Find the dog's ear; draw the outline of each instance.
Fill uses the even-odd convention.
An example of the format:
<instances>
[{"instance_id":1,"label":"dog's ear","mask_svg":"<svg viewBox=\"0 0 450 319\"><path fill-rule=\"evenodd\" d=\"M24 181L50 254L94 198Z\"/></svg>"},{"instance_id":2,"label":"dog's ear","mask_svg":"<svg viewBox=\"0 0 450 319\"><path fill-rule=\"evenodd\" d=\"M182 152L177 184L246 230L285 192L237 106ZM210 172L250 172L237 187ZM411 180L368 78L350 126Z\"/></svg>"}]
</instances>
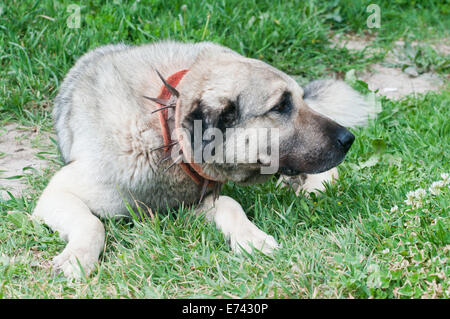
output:
<instances>
[{"instance_id":1,"label":"dog's ear","mask_svg":"<svg viewBox=\"0 0 450 319\"><path fill-rule=\"evenodd\" d=\"M191 145L194 145L194 135L200 132L194 132L194 129L198 129L201 123L201 134L204 136L205 131L212 128L218 129L222 132L222 136L225 138L226 129L229 128L235 127L239 121L239 99L234 100L222 100L219 106L217 105L211 106L200 100L194 101L195 105L190 113L187 114L182 121L181 126L190 132L191 140ZM210 142L207 140L203 140L202 147L204 147Z\"/></svg>"},{"instance_id":2,"label":"dog's ear","mask_svg":"<svg viewBox=\"0 0 450 319\"><path fill-rule=\"evenodd\" d=\"M239 97L235 100L228 100L224 107L221 111L219 115L216 119L216 127L220 130L225 134L226 129L235 127L238 124L239 120Z\"/></svg>"}]
</instances>

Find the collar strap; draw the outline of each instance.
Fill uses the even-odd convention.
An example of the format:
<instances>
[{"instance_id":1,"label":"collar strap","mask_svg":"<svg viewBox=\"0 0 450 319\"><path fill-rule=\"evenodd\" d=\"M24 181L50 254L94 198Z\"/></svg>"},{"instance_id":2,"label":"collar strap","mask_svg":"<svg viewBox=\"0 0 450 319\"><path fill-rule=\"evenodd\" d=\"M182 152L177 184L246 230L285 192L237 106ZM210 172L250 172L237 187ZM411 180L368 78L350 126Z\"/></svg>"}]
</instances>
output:
<instances>
[{"instance_id":1,"label":"collar strap","mask_svg":"<svg viewBox=\"0 0 450 319\"><path fill-rule=\"evenodd\" d=\"M189 70L187 69L183 69L169 76L166 80L160 91L160 93L157 98L152 100L163 108L159 112L159 116L164 144L164 149L167 153L175 143L171 140L168 122L168 111L163 104L157 102L157 100L168 100L172 97L172 93L166 84L170 85L174 89ZM203 197L204 193L208 187L214 188L215 193L219 191L221 183L214 180L201 170L201 166L195 163L186 163L182 160L179 164L183 170L197 185L202 186L202 193L201 197ZM180 105L176 102L176 106ZM183 148L180 148L182 153ZM163 77L162 79L164 83Z\"/></svg>"},{"instance_id":2,"label":"collar strap","mask_svg":"<svg viewBox=\"0 0 450 319\"><path fill-rule=\"evenodd\" d=\"M168 123L168 109L164 109L159 112L159 116L162 133L163 137L164 145L167 146L163 148L166 152L170 150L170 146L172 142L170 135L170 131ZM173 87L176 87L183 77L189 70L185 69L172 74L166 81L167 83ZM163 100L169 100L172 94L168 88L164 85L163 85L157 98ZM162 107L165 106L159 103L157 103Z\"/></svg>"}]
</instances>

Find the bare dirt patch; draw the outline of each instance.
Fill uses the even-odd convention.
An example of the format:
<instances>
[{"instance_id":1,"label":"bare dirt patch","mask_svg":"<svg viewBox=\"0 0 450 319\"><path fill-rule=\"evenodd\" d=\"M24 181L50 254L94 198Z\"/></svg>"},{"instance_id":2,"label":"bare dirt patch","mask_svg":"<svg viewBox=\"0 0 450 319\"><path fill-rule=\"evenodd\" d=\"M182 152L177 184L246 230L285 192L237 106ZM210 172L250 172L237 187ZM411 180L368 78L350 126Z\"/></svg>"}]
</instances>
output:
<instances>
[{"instance_id":1,"label":"bare dirt patch","mask_svg":"<svg viewBox=\"0 0 450 319\"><path fill-rule=\"evenodd\" d=\"M40 131L38 128L28 127L22 127L15 124L8 124L0 129L0 196L6 199L9 199L8 191L15 196L21 196L23 192L29 185L27 175L32 174L35 170L40 171L54 164L57 157L54 144L51 142L50 137L54 137L52 134Z\"/></svg>"},{"instance_id":2,"label":"bare dirt patch","mask_svg":"<svg viewBox=\"0 0 450 319\"><path fill-rule=\"evenodd\" d=\"M385 96L392 99L397 99L412 94L424 93L430 91L436 91L440 89L444 81L436 74L432 73L425 73L414 77L402 72L401 68L396 68L385 66L380 63L372 66L370 71L364 72L359 78L368 83L369 88L373 91L378 90L378 94Z\"/></svg>"},{"instance_id":3,"label":"bare dirt patch","mask_svg":"<svg viewBox=\"0 0 450 319\"><path fill-rule=\"evenodd\" d=\"M371 65L368 69L358 74L359 78L367 83L370 89L374 91L378 89L378 94L393 99L397 99L412 94L424 93L430 91L437 91L443 86L445 79L433 72L426 72L420 73L413 67L405 69L399 66L411 63L405 55L405 42L400 40L394 43L393 48L386 53L385 61ZM350 51L364 51L367 55L380 52L380 49L373 46L373 39L368 37L360 37L353 35L337 35L332 38L332 47L346 48ZM421 45L429 45L440 55L447 56L450 52L450 39L443 39L440 41L429 42L421 44L416 41L410 43L411 48L416 48Z\"/></svg>"},{"instance_id":4,"label":"bare dirt patch","mask_svg":"<svg viewBox=\"0 0 450 319\"><path fill-rule=\"evenodd\" d=\"M354 35L337 34L332 37L331 42L331 47L344 48L345 48L351 51L354 50L359 51L370 49L373 39L372 37L363 37L355 35Z\"/></svg>"}]
</instances>

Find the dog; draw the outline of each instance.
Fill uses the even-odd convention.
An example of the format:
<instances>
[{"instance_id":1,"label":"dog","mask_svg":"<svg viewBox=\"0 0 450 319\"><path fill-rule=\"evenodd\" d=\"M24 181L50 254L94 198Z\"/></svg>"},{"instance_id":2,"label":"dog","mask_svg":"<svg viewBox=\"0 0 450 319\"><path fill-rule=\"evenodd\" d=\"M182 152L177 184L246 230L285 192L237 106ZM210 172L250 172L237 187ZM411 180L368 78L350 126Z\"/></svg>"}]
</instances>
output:
<instances>
[{"instance_id":1,"label":"dog","mask_svg":"<svg viewBox=\"0 0 450 319\"><path fill-rule=\"evenodd\" d=\"M66 247L53 261L54 267L70 278L79 278L92 272L104 247L105 230L100 218L128 216L127 202L135 210L137 203L143 203L153 211L163 212L183 205L193 207L195 214L205 214L207 220L213 222L228 240L232 250L237 252L258 250L268 254L278 247L277 241L250 222L239 203L230 197L219 195L220 185L228 181L243 185L261 183L278 173L284 181L296 181L308 191L323 188L323 182L330 182L337 177L336 166L343 160L355 137L347 128L367 123L376 113L362 96L340 80L317 80L301 88L293 78L262 61L245 57L225 47L208 42L194 43L180 43L167 41L137 46L119 44L100 47L82 56L66 76L55 99L53 115L60 153L65 164L51 179L39 199L33 212L33 217L41 220L68 242ZM199 122L202 135L208 130L226 135L215 147L241 139L233 145L240 150L249 144L249 138L240 136L245 129L267 128L278 138L278 144L271 149L276 158L261 151L254 160L235 161L237 153L225 148L225 154L232 161L196 161L192 158L212 143L212 136L195 143L193 137ZM278 169L265 175L260 172L270 167L273 158ZM240 128L228 136L224 131Z\"/></svg>"}]
</instances>

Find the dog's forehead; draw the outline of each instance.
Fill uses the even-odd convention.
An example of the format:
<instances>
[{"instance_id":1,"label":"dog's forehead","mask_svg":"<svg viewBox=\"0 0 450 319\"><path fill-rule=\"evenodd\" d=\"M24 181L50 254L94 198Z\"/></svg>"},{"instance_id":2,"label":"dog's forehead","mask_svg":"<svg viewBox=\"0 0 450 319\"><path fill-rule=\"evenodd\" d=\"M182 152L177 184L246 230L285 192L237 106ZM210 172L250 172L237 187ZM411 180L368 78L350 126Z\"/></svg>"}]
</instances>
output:
<instances>
[{"instance_id":1,"label":"dog's forehead","mask_svg":"<svg viewBox=\"0 0 450 319\"><path fill-rule=\"evenodd\" d=\"M301 100L303 96L303 89L298 85L294 79L283 72L261 61L257 60L253 62L248 69L249 72L246 81L245 89L240 93L249 100L250 104L258 104L267 106L276 104L285 92L289 92L292 96L294 100Z\"/></svg>"},{"instance_id":2,"label":"dog's forehead","mask_svg":"<svg viewBox=\"0 0 450 319\"><path fill-rule=\"evenodd\" d=\"M216 84L221 86L223 89L241 93L256 95L263 97L269 95L280 94L285 91L296 91L301 95L303 95L303 90L291 77L279 70L259 60L251 59L247 59L236 61L227 65L225 70L218 70L214 77Z\"/></svg>"},{"instance_id":3,"label":"dog's forehead","mask_svg":"<svg viewBox=\"0 0 450 319\"><path fill-rule=\"evenodd\" d=\"M244 57L237 54L223 53L212 55L203 55L203 59L199 61L187 76L188 78L193 79L192 84L183 96L201 100L204 104L214 108L222 108L230 102L239 100L239 105L253 107L255 106L262 107L276 103L284 92L289 91L295 100L303 98L303 90L295 81L295 80L283 72L260 60Z\"/></svg>"},{"instance_id":4,"label":"dog's forehead","mask_svg":"<svg viewBox=\"0 0 450 319\"><path fill-rule=\"evenodd\" d=\"M278 74L265 67L257 67L244 63L237 62L226 65L228 66L221 65L214 69L208 76L208 81L204 82L202 90L202 99L206 102L211 102L226 99L232 100L240 96L251 96L255 99L262 100L266 100L275 94L281 94L289 87L289 83Z\"/></svg>"},{"instance_id":5,"label":"dog's forehead","mask_svg":"<svg viewBox=\"0 0 450 319\"><path fill-rule=\"evenodd\" d=\"M282 71L260 60L248 58L245 60L252 66L252 70L257 71L255 70L259 70L267 74L271 74L270 79L277 77L284 82L286 86L284 89L294 91L298 90L303 96L303 90L298 84L293 77L288 75Z\"/></svg>"}]
</instances>

